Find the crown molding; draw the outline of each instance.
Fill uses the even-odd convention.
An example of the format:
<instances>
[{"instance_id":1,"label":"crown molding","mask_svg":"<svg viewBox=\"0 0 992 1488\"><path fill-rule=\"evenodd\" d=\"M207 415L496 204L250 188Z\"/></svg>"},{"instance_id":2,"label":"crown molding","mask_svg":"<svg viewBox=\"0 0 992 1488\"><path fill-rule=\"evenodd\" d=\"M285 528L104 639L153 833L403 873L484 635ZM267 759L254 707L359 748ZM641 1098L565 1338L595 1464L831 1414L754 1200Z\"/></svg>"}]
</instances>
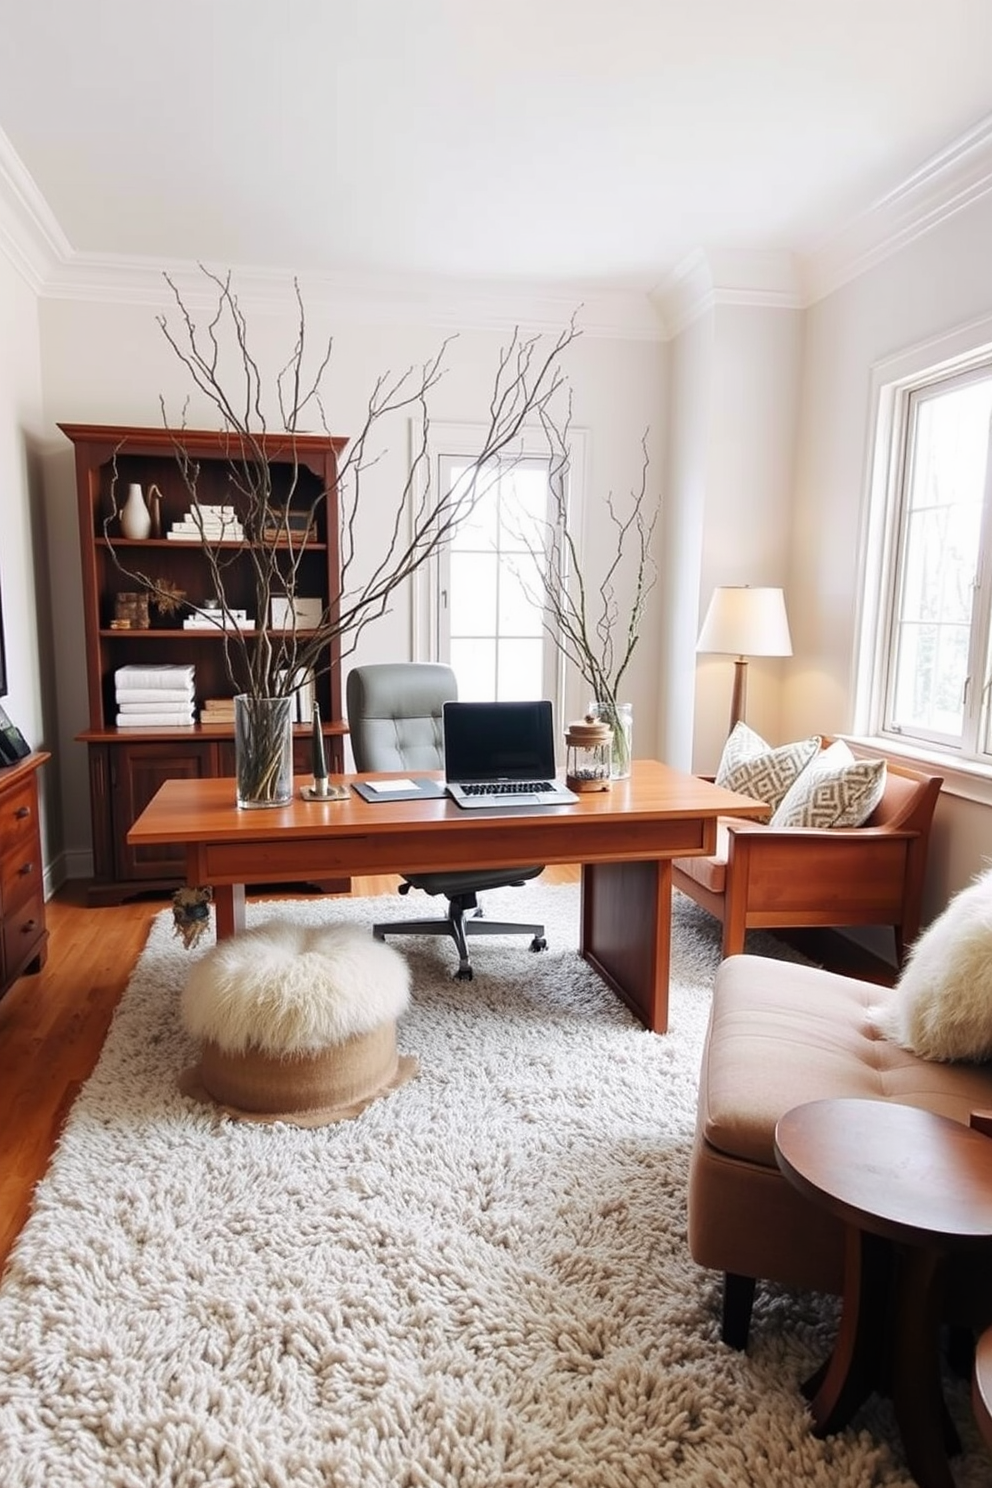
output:
<instances>
[{"instance_id":1,"label":"crown molding","mask_svg":"<svg viewBox=\"0 0 992 1488\"><path fill-rule=\"evenodd\" d=\"M70 245L54 215L4 132L0 129L0 249L33 290L40 295L47 278L57 264L71 254Z\"/></svg>"},{"instance_id":2,"label":"crown molding","mask_svg":"<svg viewBox=\"0 0 992 1488\"><path fill-rule=\"evenodd\" d=\"M678 334L697 318L719 304L799 309L827 296L992 191L992 119L991 115L921 165L910 177L838 231L797 253L696 249L655 287L645 284L472 280L394 275L299 273L308 304L326 308L338 322L430 324L442 329L507 330L519 325L542 333L559 329L574 316L586 336L661 341ZM40 298L167 306L171 302L161 274L168 271L192 305L203 292L202 274L192 261L159 263L132 257L76 252L6 135L0 129L0 250ZM234 265L239 295L246 309L283 309L293 298L293 276L289 270Z\"/></svg>"},{"instance_id":3,"label":"crown molding","mask_svg":"<svg viewBox=\"0 0 992 1488\"><path fill-rule=\"evenodd\" d=\"M281 311L296 305L294 284L298 282L307 307L329 311L338 324L429 324L445 330L511 330L518 326L537 332L557 332L574 318L584 336L661 340L665 331L646 288L601 287L575 282L508 282L393 275L298 272L253 266L230 267L241 305L257 312ZM159 262L107 255L73 254L49 272L39 294L44 298L168 307L174 303L163 276L167 273L191 309L216 303L199 265L188 261ZM227 274L227 265L215 272Z\"/></svg>"},{"instance_id":4,"label":"crown molding","mask_svg":"<svg viewBox=\"0 0 992 1488\"><path fill-rule=\"evenodd\" d=\"M676 336L702 315L719 306L742 306L769 309L801 309L803 304L795 256L787 252L750 250L739 252L725 249L708 251L699 248L682 260L652 294L669 336Z\"/></svg>"},{"instance_id":5,"label":"crown molding","mask_svg":"<svg viewBox=\"0 0 992 1488\"><path fill-rule=\"evenodd\" d=\"M800 258L804 304L812 304L864 273L992 191L992 114L928 159L902 183L832 235L803 253Z\"/></svg>"}]
</instances>

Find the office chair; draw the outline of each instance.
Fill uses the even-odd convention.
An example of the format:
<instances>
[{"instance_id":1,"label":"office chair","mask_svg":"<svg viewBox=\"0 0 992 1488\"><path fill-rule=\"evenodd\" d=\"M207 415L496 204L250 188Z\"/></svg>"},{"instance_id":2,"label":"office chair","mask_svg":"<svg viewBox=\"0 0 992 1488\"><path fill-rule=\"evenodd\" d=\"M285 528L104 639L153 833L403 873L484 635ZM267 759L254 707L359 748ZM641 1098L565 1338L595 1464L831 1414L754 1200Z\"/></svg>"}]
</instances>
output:
<instances>
[{"instance_id":1,"label":"office chair","mask_svg":"<svg viewBox=\"0 0 992 1488\"><path fill-rule=\"evenodd\" d=\"M443 768L442 704L457 699L457 681L450 667L435 664L389 663L356 667L348 675L346 690L349 730L356 766L359 771L431 771ZM544 925L484 920L477 895L485 890L518 885L542 872L542 866L405 874L399 893L406 894L411 887L448 898L447 917L393 921L373 925L373 935L380 940L391 934L450 935L460 955L456 979L471 980L473 976L466 939L471 935L531 934L531 950L545 950Z\"/></svg>"}]
</instances>

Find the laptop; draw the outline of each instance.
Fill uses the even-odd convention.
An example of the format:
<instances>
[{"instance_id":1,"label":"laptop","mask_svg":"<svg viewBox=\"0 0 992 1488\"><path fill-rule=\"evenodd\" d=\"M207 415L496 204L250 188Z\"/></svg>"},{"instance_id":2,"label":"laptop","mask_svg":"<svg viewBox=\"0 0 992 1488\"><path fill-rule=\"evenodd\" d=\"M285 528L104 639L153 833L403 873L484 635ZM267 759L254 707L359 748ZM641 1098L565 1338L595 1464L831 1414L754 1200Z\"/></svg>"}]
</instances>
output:
<instances>
[{"instance_id":1,"label":"laptop","mask_svg":"<svg viewBox=\"0 0 992 1488\"><path fill-rule=\"evenodd\" d=\"M464 809L562 805L577 799L575 794L556 780L552 706L549 700L494 702L447 702L443 708L443 740L447 793Z\"/></svg>"}]
</instances>

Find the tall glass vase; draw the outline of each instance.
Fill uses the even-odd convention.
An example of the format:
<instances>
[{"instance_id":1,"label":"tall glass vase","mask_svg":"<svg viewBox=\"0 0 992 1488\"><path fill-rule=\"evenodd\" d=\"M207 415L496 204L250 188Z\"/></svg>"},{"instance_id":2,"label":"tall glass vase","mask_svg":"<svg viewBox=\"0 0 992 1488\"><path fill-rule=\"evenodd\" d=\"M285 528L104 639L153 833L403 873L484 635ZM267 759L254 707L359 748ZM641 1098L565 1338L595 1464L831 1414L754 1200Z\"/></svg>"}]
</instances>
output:
<instances>
[{"instance_id":1,"label":"tall glass vase","mask_svg":"<svg viewBox=\"0 0 992 1488\"><path fill-rule=\"evenodd\" d=\"M609 724L612 732L612 756L611 779L621 779L629 777L631 773L632 749L632 703L623 703L615 705L591 701L587 710L593 717Z\"/></svg>"},{"instance_id":2,"label":"tall glass vase","mask_svg":"<svg viewBox=\"0 0 992 1488\"><path fill-rule=\"evenodd\" d=\"M290 802L293 794L293 745L292 724L295 699L288 697L255 697L245 694L235 696L235 765L238 808L248 809L281 806Z\"/></svg>"}]
</instances>

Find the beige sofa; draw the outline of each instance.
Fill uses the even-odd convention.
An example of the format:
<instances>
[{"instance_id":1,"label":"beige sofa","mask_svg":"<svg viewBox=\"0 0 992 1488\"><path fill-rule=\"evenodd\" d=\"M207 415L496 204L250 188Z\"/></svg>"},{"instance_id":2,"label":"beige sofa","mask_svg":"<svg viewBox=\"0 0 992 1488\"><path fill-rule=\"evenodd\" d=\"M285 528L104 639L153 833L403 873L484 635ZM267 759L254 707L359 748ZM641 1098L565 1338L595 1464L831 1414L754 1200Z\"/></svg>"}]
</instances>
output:
<instances>
[{"instance_id":1,"label":"beige sofa","mask_svg":"<svg viewBox=\"0 0 992 1488\"><path fill-rule=\"evenodd\" d=\"M701 1070L696 1133L691 1161L688 1200L689 1252L699 1264L724 1273L723 1339L739 1349L746 1346L756 1279L839 1294L842 1286L843 1238L842 1225L802 1198L777 1169L772 1145L776 1122L788 1109L809 1100L847 1096L900 1102L926 1108L967 1124L972 1110L992 1107L992 1065L938 1063L918 1058L879 1035L868 1012L892 995L889 989L803 965L739 954L722 962L716 978ZM960 1322L981 1323L989 1314L989 1279L958 1270L947 1314Z\"/></svg>"}]
</instances>

